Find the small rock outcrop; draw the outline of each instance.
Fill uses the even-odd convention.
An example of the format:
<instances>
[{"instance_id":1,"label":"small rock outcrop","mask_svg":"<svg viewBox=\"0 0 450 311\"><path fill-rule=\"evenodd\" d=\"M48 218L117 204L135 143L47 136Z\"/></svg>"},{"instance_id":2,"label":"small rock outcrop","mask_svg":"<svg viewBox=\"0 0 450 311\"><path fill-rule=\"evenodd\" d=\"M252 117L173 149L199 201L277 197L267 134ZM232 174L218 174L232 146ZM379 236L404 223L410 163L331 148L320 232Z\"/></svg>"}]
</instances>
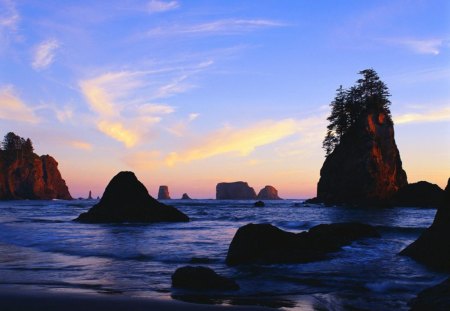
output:
<instances>
[{"instance_id":1,"label":"small rock outcrop","mask_svg":"<svg viewBox=\"0 0 450 311\"><path fill-rule=\"evenodd\" d=\"M92 193L93 192L89 191L89 194L87 199L90 200L94 199L92 197Z\"/></svg>"},{"instance_id":2,"label":"small rock outcrop","mask_svg":"<svg viewBox=\"0 0 450 311\"><path fill-rule=\"evenodd\" d=\"M171 199L169 192L168 186L164 185L161 185L159 188L158 195L157 199L160 200L167 200Z\"/></svg>"},{"instance_id":3,"label":"small rock outcrop","mask_svg":"<svg viewBox=\"0 0 450 311\"><path fill-rule=\"evenodd\" d=\"M218 183L216 187L216 200L256 200L256 193L254 189L249 186L247 182L237 181L239 182L232 182L228 183L226 182Z\"/></svg>"},{"instance_id":4,"label":"small rock outcrop","mask_svg":"<svg viewBox=\"0 0 450 311\"><path fill-rule=\"evenodd\" d=\"M254 203L254 207L265 207L265 203L262 201L257 201Z\"/></svg>"},{"instance_id":5,"label":"small rock outcrop","mask_svg":"<svg viewBox=\"0 0 450 311\"><path fill-rule=\"evenodd\" d=\"M219 275L213 270L209 268L201 266L186 266L184 267L178 268L172 276L172 286L176 288L181 288L193 290L238 290L239 288L238 284L233 280Z\"/></svg>"},{"instance_id":6,"label":"small rock outcrop","mask_svg":"<svg viewBox=\"0 0 450 311\"><path fill-rule=\"evenodd\" d=\"M305 263L325 259L328 253L334 252L340 250L342 246L346 245L359 238L372 237L379 237L378 233L372 226L358 223L337 223L335 224L324 224L313 227L307 232L295 233L287 232L269 224L248 224L238 229L230 245L226 259L226 264L232 266L242 264L250 264L257 263L264 264L287 263Z\"/></svg>"},{"instance_id":7,"label":"small rock outcrop","mask_svg":"<svg viewBox=\"0 0 450 311\"><path fill-rule=\"evenodd\" d=\"M393 196L392 201L392 205L395 206L420 207L432 207L436 208L440 206L444 198L444 191L438 185L434 184L424 181L420 181L420 182L408 184L408 185L402 188Z\"/></svg>"},{"instance_id":8,"label":"small rock outcrop","mask_svg":"<svg viewBox=\"0 0 450 311\"><path fill-rule=\"evenodd\" d=\"M280 200L282 199L278 196L278 192L277 189L272 186L268 185L261 189L257 196L257 199L260 200Z\"/></svg>"},{"instance_id":9,"label":"small rock outcrop","mask_svg":"<svg viewBox=\"0 0 450 311\"><path fill-rule=\"evenodd\" d=\"M434 220L431 226L414 242L400 252L400 255L408 256L430 267L441 270L450 271L450 177L445 190L444 198L442 204L438 209Z\"/></svg>"},{"instance_id":10,"label":"small rock outcrop","mask_svg":"<svg viewBox=\"0 0 450 311\"><path fill-rule=\"evenodd\" d=\"M367 112L343 135L339 144L335 148L332 153L328 155L321 169L317 190L317 197L318 201L328 204L379 205L385 204L398 190L407 185L407 176L402 167L402 163L399 152L394 139L394 126L389 116L384 112Z\"/></svg>"},{"instance_id":11,"label":"small rock outcrop","mask_svg":"<svg viewBox=\"0 0 450 311\"><path fill-rule=\"evenodd\" d=\"M145 223L158 222L186 222L190 220L187 216L175 208L161 203L151 197L143 184L138 180L133 172L121 172L114 176L107 186L100 202L95 205L87 212L80 215L75 221L90 223L109 223L132 222L141 222Z\"/></svg>"},{"instance_id":12,"label":"small rock outcrop","mask_svg":"<svg viewBox=\"0 0 450 311\"><path fill-rule=\"evenodd\" d=\"M183 200L191 200L191 199L187 193L183 193L182 197L180 198Z\"/></svg>"},{"instance_id":13,"label":"small rock outcrop","mask_svg":"<svg viewBox=\"0 0 450 311\"><path fill-rule=\"evenodd\" d=\"M441 311L445 311L450 310L450 279L448 279L443 282L439 284L421 291L416 298L411 301L411 311L426 311L430 310Z\"/></svg>"}]
</instances>

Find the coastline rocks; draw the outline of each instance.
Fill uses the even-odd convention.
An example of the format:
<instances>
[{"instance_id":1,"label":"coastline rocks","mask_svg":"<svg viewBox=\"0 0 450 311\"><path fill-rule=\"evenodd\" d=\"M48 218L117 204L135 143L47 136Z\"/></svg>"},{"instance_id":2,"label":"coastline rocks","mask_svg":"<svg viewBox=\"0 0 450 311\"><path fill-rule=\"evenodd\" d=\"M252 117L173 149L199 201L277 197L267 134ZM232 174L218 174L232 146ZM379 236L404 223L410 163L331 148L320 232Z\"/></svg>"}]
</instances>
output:
<instances>
[{"instance_id":1,"label":"coastline rocks","mask_svg":"<svg viewBox=\"0 0 450 311\"><path fill-rule=\"evenodd\" d=\"M393 196L392 201L393 206L423 207L438 207L441 205L444 198L444 191L438 185L423 181L418 182L409 184L401 189Z\"/></svg>"},{"instance_id":2,"label":"coastline rocks","mask_svg":"<svg viewBox=\"0 0 450 311\"><path fill-rule=\"evenodd\" d=\"M265 203L262 201L258 201L254 203L254 207L265 207Z\"/></svg>"},{"instance_id":3,"label":"coastline rocks","mask_svg":"<svg viewBox=\"0 0 450 311\"><path fill-rule=\"evenodd\" d=\"M238 290L239 288L238 284L233 280L219 275L213 270L209 268L201 266L186 266L184 267L178 268L172 276L172 286L176 288L181 288L195 290Z\"/></svg>"},{"instance_id":4,"label":"coastline rocks","mask_svg":"<svg viewBox=\"0 0 450 311\"><path fill-rule=\"evenodd\" d=\"M248 185L247 182L237 181L239 182L235 182L227 183L226 182L218 183L216 187L216 200L255 200L256 196L255 190Z\"/></svg>"},{"instance_id":5,"label":"coastline rocks","mask_svg":"<svg viewBox=\"0 0 450 311\"><path fill-rule=\"evenodd\" d=\"M143 184L138 180L133 172L121 172L114 176L107 186L100 202L95 205L87 212L80 215L75 221L90 223L109 223L132 222L187 222L190 218L175 208L161 203L151 197Z\"/></svg>"},{"instance_id":6,"label":"coastline rocks","mask_svg":"<svg viewBox=\"0 0 450 311\"><path fill-rule=\"evenodd\" d=\"M317 197L318 201L328 204L383 205L401 188L407 185L407 176L403 169L399 152L395 142L393 123L385 113L368 113L356 122L341 139L340 143L326 159L321 169L317 190Z\"/></svg>"},{"instance_id":7,"label":"coastline rocks","mask_svg":"<svg viewBox=\"0 0 450 311\"><path fill-rule=\"evenodd\" d=\"M450 271L450 178L449 178L445 191L443 203L438 209L434 220L431 226L423 232L421 236L414 242L401 251L400 255L408 256L430 267L441 270Z\"/></svg>"},{"instance_id":8,"label":"coastline rocks","mask_svg":"<svg viewBox=\"0 0 450 311\"><path fill-rule=\"evenodd\" d=\"M180 198L183 200L191 200L191 199L187 193L183 193L182 197Z\"/></svg>"},{"instance_id":9,"label":"coastline rocks","mask_svg":"<svg viewBox=\"0 0 450 311\"><path fill-rule=\"evenodd\" d=\"M242 264L251 264L255 263L264 264L287 263L305 263L325 259L329 253L340 250L342 246L349 244L356 239L370 237L379 237L378 233L372 226L358 223L338 223L334 224L324 224L313 227L307 232L295 233L284 231L276 227L269 224L249 224L239 228L236 233L229 247L226 259L226 264L230 266Z\"/></svg>"},{"instance_id":10,"label":"coastline rocks","mask_svg":"<svg viewBox=\"0 0 450 311\"><path fill-rule=\"evenodd\" d=\"M170 196L168 188L169 187L165 185L161 185L159 188L158 195L157 199L160 200L167 200L171 199Z\"/></svg>"},{"instance_id":11,"label":"coastline rocks","mask_svg":"<svg viewBox=\"0 0 450 311\"><path fill-rule=\"evenodd\" d=\"M426 311L430 310L439 311L445 311L450 310L450 278L435 286L426 289L420 292L417 297L411 301L411 311Z\"/></svg>"},{"instance_id":12,"label":"coastline rocks","mask_svg":"<svg viewBox=\"0 0 450 311\"><path fill-rule=\"evenodd\" d=\"M278 192L277 189L272 186L268 185L261 189L257 196L257 199L260 200L280 200L282 199L278 196Z\"/></svg>"}]
</instances>

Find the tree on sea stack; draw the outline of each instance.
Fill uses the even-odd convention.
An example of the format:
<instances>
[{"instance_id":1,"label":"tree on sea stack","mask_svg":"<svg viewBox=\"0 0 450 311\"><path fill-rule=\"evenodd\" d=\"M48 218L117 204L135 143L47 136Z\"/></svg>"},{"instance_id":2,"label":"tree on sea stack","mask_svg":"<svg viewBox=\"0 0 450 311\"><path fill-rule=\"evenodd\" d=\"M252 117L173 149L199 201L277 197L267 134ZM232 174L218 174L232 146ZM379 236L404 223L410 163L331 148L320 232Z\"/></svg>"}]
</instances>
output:
<instances>
[{"instance_id":1,"label":"tree on sea stack","mask_svg":"<svg viewBox=\"0 0 450 311\"><path fill-rule=\"evenodd\" d=\"M327 119L329 122L323 144L326 154L326 159L321 170L317 191L317 200L329 204L378 205L384 204L401 188L407 184L407 179L394 138L394 125L391 117L390 106L390 94L387 86L373 69L367 69L359 72L362 76L355 85L347 89L339 87L335 97L331 104L331 113Z\"/></svg>"}]
</instances>

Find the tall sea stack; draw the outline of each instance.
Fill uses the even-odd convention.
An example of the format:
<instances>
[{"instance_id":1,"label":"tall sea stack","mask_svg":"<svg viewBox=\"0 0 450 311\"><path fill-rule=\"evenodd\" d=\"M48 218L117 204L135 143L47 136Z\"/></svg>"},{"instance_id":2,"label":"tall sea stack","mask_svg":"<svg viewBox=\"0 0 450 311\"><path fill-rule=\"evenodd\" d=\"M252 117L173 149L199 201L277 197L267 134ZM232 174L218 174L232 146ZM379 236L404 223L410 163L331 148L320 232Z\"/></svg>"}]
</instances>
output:
<instances>
[{"instance_id":1,"label":"tall sea stack","mask_svg":"<svg viewBox=\"0 0 450 311\"><path fill-rule=\"evenodd\" d=\"M160 200L167 200L171 199L169 192L168 186L164 185L161 185L159 188L158 195L157 199Z\"/></svg>"}]
</instances>

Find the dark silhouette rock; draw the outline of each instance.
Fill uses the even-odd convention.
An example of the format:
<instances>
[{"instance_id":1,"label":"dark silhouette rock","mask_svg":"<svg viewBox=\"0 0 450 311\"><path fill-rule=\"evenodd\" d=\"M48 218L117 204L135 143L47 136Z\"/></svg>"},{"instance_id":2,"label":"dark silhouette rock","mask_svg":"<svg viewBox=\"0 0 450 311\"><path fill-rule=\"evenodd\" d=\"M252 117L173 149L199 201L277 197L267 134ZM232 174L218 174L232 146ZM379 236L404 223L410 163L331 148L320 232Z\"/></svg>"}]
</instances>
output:
<instances>
[{"instance_id":1,"label":"dark silhouette rock","mask_svg":"<svg viewBox=\"0 0 450 311\"><path fill-rule=\"evenodd\" d=\"M184 214L175 208L161 203L151 197L143 184L138 180L133 172L121 172L114 176L107 186L100 202L95 205L87 212L82 214L75 220L80 222L93 223L135 222L186 222L190 219Z\"/></svg>"},{"instance_id":2,"label":"dark silhouette rock","mask_svg":"<svg viewBox=\"0 0 450 311\"><path fill-rule=\"evenodd\" d=\"M441 205L444 198L444 191L438 185L434 184L424 181L409 184L400 189L392 198L392 205L397 206L420 207L438 207Z\"/></svg>"},{"instance_id":3,"label":"dark silhouette rock","mask_svg":"<svg viewBox=\"0 0 450 311\"><path fill-rule=\"evenodd\" d=\"M90 200L94 199L92 197L92 193L93 192L89 191L89 194L87 199Z\"/></svg>"},{"instance_id":4,"label":"dark silhouette rock","mask_svg":"<svg viewBox=\"0 0 450 311\"><path fill-rule=\"evenodd\" d=\"M443 282L435 286L426 289L420 292L417 297L411 301L411 311L427 311L431 310L436 311L446 311L450 310L450 279L448 279Z\"/></svg>"},{"instance_id":5,"label":"dark silhouette rock","mask_svg":"<svg viewBox=\"0 0 450 311\"><path fill-rule=\"evenodd\" d=\"M418 239L399 253L402 255L408 256L432 268L440 270L450 271L450 177L448 183L445 189L444 198L442 204L438 209L434 220L431 226L425 230Z\"/></svg>"},{"instance_id":6,"label":"dark silhouette rock","mask_svg":"<svg viewBox=\"0 0 450 311\"><path fill-rule=\"evenodd\" d=\"M238 290L239 288L238 284L233 280L219 275L211 269L206 267L200 266L192 267L194 266L186 266L184 267L178 268L172 276L172 286L176 288L181 288L195 290Z\"/></svg>"},{"instance_id":7,"label":"dark silhouette rock","mask_svg":"<svg viewBox=\"0 0 450 311\"><path fill-rule=\"evenodd\" d=\"M340 142L326 159L321 169L317 190L317 200L329 204L376 205L383 205L401 188L407 185L407 176L403 169L399 152L395 142L393 123L385 113L366 113L343 135Z\"/></svg>"},{"instance_id":8,"label":"dark silhouette rock","mask_svg":"<svg viewBox=\"0 0 450 311\"><path fill-rule=\"evenodd\" d=\"M304 201L305 204L319 204L324 203L316 197L312 198L311 198Z\"/></svg>"},{"instance_id":9,"label":"dark silhouette rock","mask_svg":"<svg viewBox=\"0 0 450 311\"><path fill-rule=\"evenodd\" d=\"M262 201L258 201L254 203L254 207L265 207L265 203Z\"/></svg>"},{"instance_id":10,"label":"dark silhouette rock","mask_svg":"<svg viewBox=\"0 0 450 311\"><path fill-rule=\"evenodd\" d=\"M191 200L191 199L187 193L183 193L182 197L180 198L183 200Z\"/></svg>"},{"instance_id":11,"label":"dark silhouette rock","mask_svg":"<svg viewBox=\"0 0 450 311\"><path fill-rule=\"evenodd\" d=\"M348 244L357 239L368 237L379 237L378 232L370 225L355 223L338 223L334 224L324 224L313 227L307 232L296 233L287 232L269 224L248 224L238 229L230 245L226 260L227 265L249 264L256 263L264 264L287 263L305 263L325 259L328 253L335 252L341 249L342 246Z\"/></svg>"},{"instance_id":12,"label":"dark silhouette rock","mask_svg":"<svg viewBox=\"0 0 450 311\"><path fill-rule=\"evenodd\" d=\"M237 182L225 183L227 182L218 183L216 187L216 200L256 200L256 194L253 188L249 187L249 185L245 182L239 181Z\"/></svg>"},{"instance_id":13,"label":"dark silhouette rock","mask_svg":"<svg viewBox=\"0 0 450 311\"><path fill-rule=\"evenodd\" d=\"M278 192L277 189L272 186L268 185L261 189L257 196L257 199L260 200L280 200L282 199L278 196Z\"/></svg>"},{"instance_id":14,"label":"dark silhouette rock","mask_svg":"<svg viewBox=\"0 0 450 311\"><path fill-rule=\"evenodd\" d=\"M159 187L158 196L158 200L167 200L171 199L170 196L168 188L168 186L162 185Z\"/></svg>"}]
</instances>

